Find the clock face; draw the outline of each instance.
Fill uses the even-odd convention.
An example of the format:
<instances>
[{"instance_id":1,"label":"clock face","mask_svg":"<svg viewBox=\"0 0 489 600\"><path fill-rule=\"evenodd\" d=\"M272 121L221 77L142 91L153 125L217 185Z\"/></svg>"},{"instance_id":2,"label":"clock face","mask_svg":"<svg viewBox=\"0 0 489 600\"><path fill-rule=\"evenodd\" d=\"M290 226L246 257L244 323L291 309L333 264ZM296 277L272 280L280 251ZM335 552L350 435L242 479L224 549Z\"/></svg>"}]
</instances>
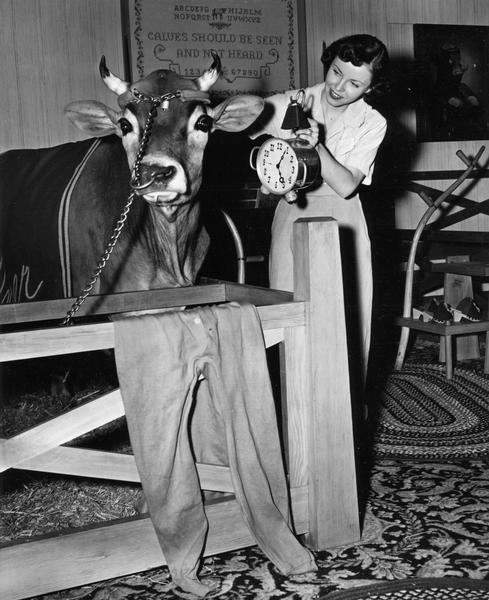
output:
<instances>
[{"instance_id":1,"label":"clock face","mask_svg":"<svg viewBox=\"0 0 489 600\"><path fill-rule=\"evenodd\" d=\"M258 152L256 162L257 173L262 184L273 193L278 194L283 194L291 190L297 181L299 164L295 151L287 141L275 138L273 138L263 143Z\"/></svg>"}]
</instances>

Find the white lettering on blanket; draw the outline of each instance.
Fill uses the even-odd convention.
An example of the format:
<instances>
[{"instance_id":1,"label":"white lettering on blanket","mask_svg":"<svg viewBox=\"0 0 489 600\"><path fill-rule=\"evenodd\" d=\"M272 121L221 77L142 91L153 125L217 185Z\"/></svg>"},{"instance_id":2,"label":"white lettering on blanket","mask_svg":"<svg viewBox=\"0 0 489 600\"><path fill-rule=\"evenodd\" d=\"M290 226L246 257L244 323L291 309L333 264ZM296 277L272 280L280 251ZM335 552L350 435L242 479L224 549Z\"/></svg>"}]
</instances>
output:
<instances>
[{"instance_id":1,"label":"white lettering on blanket","mask_svg":"<svg viewBox=\"0 0 489 600\"><path fill-rule=\"evenodd\" d=\"M0 255L0 304L17 303L34 299L39 292L44 282L42 279L31 293L30 288L30 266L22 265L19 273L15 273L12 277L10 285L7 284L7 274L3 264L3 257Z\"/></svg>"}]
</instances>

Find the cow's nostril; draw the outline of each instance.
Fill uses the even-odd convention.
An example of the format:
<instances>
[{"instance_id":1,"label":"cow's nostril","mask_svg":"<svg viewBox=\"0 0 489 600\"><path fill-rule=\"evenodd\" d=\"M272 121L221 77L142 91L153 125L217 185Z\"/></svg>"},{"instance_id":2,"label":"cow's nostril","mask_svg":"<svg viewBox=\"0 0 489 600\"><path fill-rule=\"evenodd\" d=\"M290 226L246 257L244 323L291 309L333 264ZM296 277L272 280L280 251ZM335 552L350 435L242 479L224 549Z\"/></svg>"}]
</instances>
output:
<instances>
[{"instance_id":1,"label":"cow's nostril","mask_svg":"<svg viewBox=\"0 0 489 600\"><path fill-rule=\"evenodd\" d=\"M168 180L172 178L176 173L176 168L173 166L168 166L160 169L156 172L152 171L152 177L153 177L157 180Z\"/></svg>"}]
</instances>

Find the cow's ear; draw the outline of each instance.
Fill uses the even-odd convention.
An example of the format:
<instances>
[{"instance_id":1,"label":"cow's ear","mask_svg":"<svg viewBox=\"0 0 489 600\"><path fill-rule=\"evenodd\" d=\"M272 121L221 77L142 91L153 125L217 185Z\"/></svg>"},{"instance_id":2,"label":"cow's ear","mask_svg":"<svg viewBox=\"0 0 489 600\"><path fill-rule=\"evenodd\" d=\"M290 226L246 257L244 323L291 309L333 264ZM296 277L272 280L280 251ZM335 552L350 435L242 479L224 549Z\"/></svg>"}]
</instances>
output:
<instances>
[{"instance_id":1,"label":"cow's ear","mask_svg":"<svg viewBox=\"0 0 489 600\"><path fill-rule=\"evenodd\" d=\"M230 132L237 132L245 129L254 122L262 111L264 106L264 101L261 97L250 95L239 95L228 98L220 104L208 111L214 120L214 129L224 130Z\"/></svg>"},{"instance_id":2,"label":"cow's ear","mask_svg":"<svg viewBox=\"0 0 489 600\"><path fill-rule=\"evenodd\" d=\"M120 131L117 122L120 117L119 113L100 102L99 101L76 101L71 103L66 106L64 111L67 117L81 130L93 136L98 137L106 136L112 134L116 134L120 136Z\"/></svg>"}]
</instances>

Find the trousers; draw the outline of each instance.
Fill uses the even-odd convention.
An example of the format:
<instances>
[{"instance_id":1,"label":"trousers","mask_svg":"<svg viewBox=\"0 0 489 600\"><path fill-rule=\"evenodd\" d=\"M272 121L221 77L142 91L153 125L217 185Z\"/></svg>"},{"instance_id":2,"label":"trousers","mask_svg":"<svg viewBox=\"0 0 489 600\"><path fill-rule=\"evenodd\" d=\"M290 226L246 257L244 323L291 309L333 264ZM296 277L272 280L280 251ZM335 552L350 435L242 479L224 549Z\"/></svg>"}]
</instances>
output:
<instances>
[{"instance_id":1,"label":"trousers","mask_svg":"<svg viewBox=\"0 0 489 600\"><path fill-rule=\"evenodd\" d=\"M229 465L236 498L239 502L244 520L261 549L283 574L300 573L317 569L312 553L297 540L290 526L288 493L261 325L254 305L227 304L137 316L115 321L115 350L117 369L132 447L154 528L174 582L184 589L189 589L188 582L198 580L198 567L208 528L195 461Z\"/></svg>"}]
</instances>

